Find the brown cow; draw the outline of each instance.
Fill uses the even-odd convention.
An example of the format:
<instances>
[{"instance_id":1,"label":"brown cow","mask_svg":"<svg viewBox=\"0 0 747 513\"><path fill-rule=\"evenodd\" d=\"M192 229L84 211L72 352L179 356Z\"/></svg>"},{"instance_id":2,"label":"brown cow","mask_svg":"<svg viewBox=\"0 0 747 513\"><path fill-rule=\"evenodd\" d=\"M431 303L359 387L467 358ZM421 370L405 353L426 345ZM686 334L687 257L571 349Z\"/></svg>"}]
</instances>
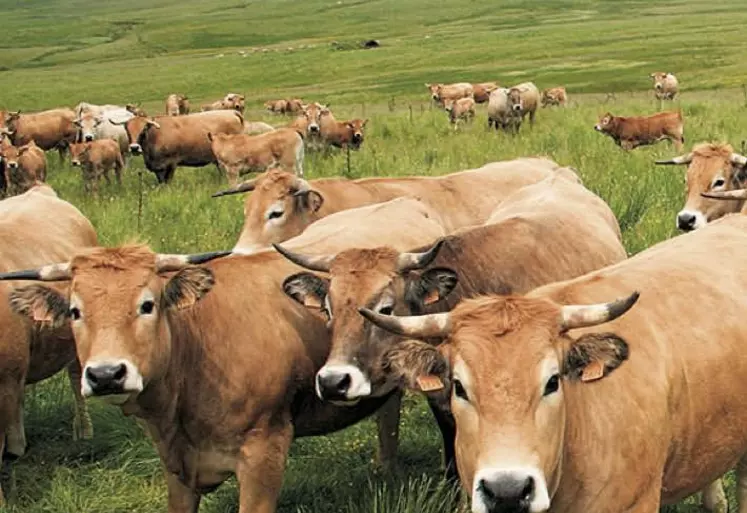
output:
<instances>
[{"instance_id":1,"label":"brown cow","mask_svg":"<svg viewBox=\"0 0 747 513\"><path fill-rule=\"evenodd\" d=\"M664 140L670 140L679 151L684 143L683 128L683 119L680 112L663 112L645 117L622 117L614 116L610 113L605 114L595 126L595 130L611 137L617 145L626 150L631 150L637 147L652 144Z\"/></svg>"},{"instance_id":2,"label":"brown cow","mask_svg":"<svg viewBox=\"0 0 747 513\"><path fill-rule=\"evenodd\" d=\"M743 345L747 331L741 315L747 308L747 263L742 264L747 244L747 218L736 215L722 218L703 229L661 243L620 263L573 280L543 286L524 296L493 296L465 301L450 313L400 318L364 312L378 326L406 337L446 341L442 348L414 342L384 363L409 378L430 375L429 381L443 384L452 391L451 408L457 423L457 462L474 511L552 512L603 511L654 512L697 491L738 464L737 489L742 500L747 482L747 409L742 392L747 386L747 361ZM673 313L688 322L672 322Z\"/></svg>"},{"instance_id":3,"label":"brown cow","mask_svg":"<svg viewBox=\"0 0 747 513\"><path fill-rule=\"evenodd\" d=\"M46 178L46 158L44 152L32 141L24 146L18 147L11 145L3 146L0 150L0 157L4 165L4 177L8 195L19 195L34 187L37 182L44 182Z\"/></svg>"},{"instance_id":4,"label":"brown cow","mask_svg":"<svg viewBox=\"0 0 747 513\"><path fill-rule=\"evenodd\" d=\"M514 117L515 130L518 131L525 117L529 116L530 125L534 125L534 120L540 100L539 90L532 82L525 82L513 87L508 90L508 102L509 108Z\"/></svg>"},{"instance_id":5,"label":"brown cow","mask_svg":"<svg viewBox=\"0 0 747 513\"><path fill-rule=\"evenodd\" d=\"M567 93L565 87L556 87L552 88L546 89L542 91L541 103L542 107L555 106L565 106L567 102Z\"/></svg>"},{"instance_id":6,"label":"brown cow","mask_svg":"<svg viewBox=\"0 0 747 513\"><path fill-rule=\"evenodd\" d=\"M159 183L167 183L171 181L177 166L200 167L216 162L207 134L241 134L244 128L242 115L235 111L219 112L205 112L180 116L158 116L154 118L133 117L124 124L128 135L130 152L136 155L142 153L146 168L155 174Z\"/></svg>"},{"instance_id":7,"label":"brown cow","mask_svg":"<svg viewBox=\"0 0 747 513\"><path fill-rule=\"evenodd\" d=\"M77 128L74 123L76 116L74 111L70 109L54 109L36 113L22 114L18 111L5 113L2 130L7 133L13 145L22 146L32 141L44 151L57 149L62 160L67 146L76 140Z\"/></svg>"},{"instance_id":8,"label":"brown cow","mask_svg":"<svg viewBox=\"0 0 747 513\"><path fill-rule=\"evenodd\" d=\"M326 111L330 112L327 119L327 122L335 121L334 117L329 110L329 106L315 102L304 106L302 113L294 119L294 121L287 126L301 133L304 138L307 149L312 150L321 150L324 146L321 135L321 120L322 112Z\"/></svg>"},{"instance_id":9,"label":"brown cow","mask_svg":"<svg viewBox=\"0 0 747 513\"><path fill-rule=\"evenodd\" d=\"M276 100L270 100L264 103L265 107L269 112L277 114L283 114L287 113L288 100L284 99L280 99Z\"/></svg>"},{"instance_id":10,"label":"brown cow","mask_svg":"<svg viewBox=\"0 0 747 513\"><path fill-rule=\"evenodd\" d=\"M70 146L71 164L76 167L80 167L82 172L85 191L96 194L98 190L98 184L102 175L106 180L107 184L111 184L109 172L113 168L118 185L121 185L121 173L124 166L124 162L119 145L116 141L109 139L100 139L89 142L75 143Z\"/></svg>"},{"instance_id":11,"label":"brown cow","mask_svg":"<svg viewBox=\"0 0 747 513\"><path fill-rule=\"evenodd\" d=\"M201 105L201 111L226 110L234 110L240 113L243 113L245 109L245 96L237 93L228 93L225 97L210 104Z\"/></svg>"},{"instance_id":12,"label":"brown cow","mask_svg":"<svg viewBox=\"0 0 747 513\"><path fill-rule=\"evenodd\" d=\"M674 99L678 92L678 80L672 73L662 72L656 72L649 75L653 81L653 85L655 96L658 100L674 100Z\"/></svg>"},{"instance_id":13,"label":"brown cow","mask_svg":"<svg viewBox=\"0 0 747 513\"><path fill-rule=\"evenodd\" d=\"M347 121L336 121L333 115L328 109L321 110L320 119L321 138L326 145L342 148L350 147L355 150L359 149L364 140L364 129L369 119L355 119Z\"/></svg>"},{"instance_id":14,"label":"brown cow","mask_svg":"<svg viewBox=\"0 0 747 513\"><path fill-rule=\"evenodd\" d=\"M190 110L189 100L185 95L179 94L170 94L167 98L165 104L165 111L166 115L173 116L184 115L189 114Z\"/></svg>"},{"instance_id":15,"label":"brown cow","mask_svg":"<svg viewBox=\"0 0 747 513\"><path fill-rule=\"evenodd\" d=\"M433 101L437 104L443 106L445 100L455 100L461 98L469 97L473 96L474 89L471 83L455 83L453 84L424 84L429 90Z\"/></svg>"},{"instance_id":16,"label":"brown cow","mask_svg":"<svg viewBox=\"0 0 747 513\"><path fill-rule=\"evenodd\" d=\"M486 83L480 83L472 84L474 101L479 104L487 103L491 92L499 87L498 83L492 82Z\"/></svg>"},{"instance_id":17,"label":"brown cow","mask_svg":"<svg viewBox=\"0 0 747 513\"><path fill-rule=\"evenodd\" d=\"M26 443L23 416L24 385L35 383L52 376L67 367L75 399L74 438L91 438L93 433L91 422L80 388L80 369L77 363L74 342L68 326L54 328L47 326L41 329L32 329L32 325L11 311L7 299L0 302L0 321L2 328L0 339L0 375L2 379L0 398L0 454L5 453L17 458L25 453ZM0 249L0 266L4 272L22 267L41 265L49 259L70 259L77 250L97 245L96 234L92 225L74 206L58 198L53 190L45 185L38 185L23 194L0 201L0 240L4 241ZM12 289L13 283L0 286L5 299ZM38 321L44 321L44 316L37 316Z\"/></svg>"},{"instance_id":18,"label":"brown cow","mask_svg":"<svg viewBox=\"0 0 747 513\"><path fill-rule=\"evenodd\" d=\"M303 176L304 141L297 131L286 128L281 128L267 133L253 136L242 134L208 134L212 149L219 167L225 170L230 185L236 185L239 176L252 172L262 172L274 164L278 164L281 168L289 172L294 172L299 176Z\"/></svg>"},{"instance_id":19,"label":"brown cow","mask_svg":"<svg viewBox=\"0 0 747 513\"><path fill-rule=\"evenodd\" d=\"M466 122L471 122L475 116L475 100L470 97L454 100L444 100L444 107L449 116L450 123L453 125L455 130L458 128L458 123L461 119Z\"/></svg>"},{"instance_id":20,"label":"brown cow","mask_svg":"<svg viewBox=\"0 0 747 513\"><path fill-rule=\"evenodd\" d=\"M289 173L273 170L231 189L214 194L214 197L253 191L245 200L244 210L245 216L244 225L234 251L243 253L255 251L298 235L313 222L335 212L405 196L418 197L442 215L447 233L459 228L483 223L498 204L507 196L519 188L546 178L562 170L570 175L574 174L548 159L534 158L523 158L509 161L491 163L482 167L438 177L369 178L356 180L332 178L314 180L309 183Z\"/></svg>"}]
</instances>

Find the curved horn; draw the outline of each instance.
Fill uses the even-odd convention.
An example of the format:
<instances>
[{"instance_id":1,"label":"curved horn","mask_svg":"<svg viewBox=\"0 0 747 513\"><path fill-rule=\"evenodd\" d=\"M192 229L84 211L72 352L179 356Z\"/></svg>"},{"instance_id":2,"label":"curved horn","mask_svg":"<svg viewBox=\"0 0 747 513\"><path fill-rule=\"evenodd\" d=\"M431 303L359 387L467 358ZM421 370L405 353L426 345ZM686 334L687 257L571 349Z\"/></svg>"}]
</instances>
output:
<instances>
[{"instance_id":1,"label":"curved horn","mask_svg":"<svg viewBox=\"0 0 747 513\"><path fill-rule=\"evenodd\" d=\"M730 200L747 200L747 189L738 189L738 190L715 192L704 192L700 195L707 198L715 199Z\"/></svg>"},{"instance_id":2,"label":"curved horn","mask_svg":"<svg viewBox=\"0 0 747 513\"><path fill-rule=\"evenodd\" d=\"M292 262L300 266L313 271L329 273L331 264L335 257L331 255L320 255L316 256L302 255L289 251L278 244L273 244L274 249L279 253Z\"/></svg>"},{"instance_id":3,"label":"curved horn","mask_svg":"<svg viewBox=\"0 0 747 513\"><path fill-rule=\"evenodd\" d=\"M64 263L50 264L36 269L16 271L0 274L0 280L27 280L50 281L61 281L70 280L72 276L69 262Z\"/></svg>"},{"instance_id":4,"label":"curved horn","mask_svg":"<svg viewBox=\"0 0 747 513\"><path fill-rule=\"evenodd\" d=\"M205 263L215 259L230 255L233 251L219 251L217 252L210 252L204 253L183 255L179 254L158 254L156 257L156 272L160 273L176 271L180 270L189 265L197 265Z\"/></svg>"},{"instance_id":5,"label":"curved horn","mask_svg":"<svg viewBox=\"0 0 747 513\"><path fill-rule=\"evenodd\" d=\"M159 124L153 120L149 120L146 120L146 125L149 125L155 127L156 129L160 129L161 128L160 124Z\"/></svg>"},{"instance_id":6,"label":"curved horn","mask_svg":"<svg viewBox=\"0 0 747 513\"><path fill-rule=\"evenodd\" d=\"M311 186L306 180L296 177L293 183L291 188L296 190L295 191L292 196L299 196L307 194L311 191Z\"/></svg>"},{"instance_id":7,"label":"curved horn","mask_svg":"<svg viewBox=\"0 0 747 513\"><path fill-rule=\"evenodd\" d=\"M445 239L441 238L427 251L420 253L401 253L397 260L397 267L398 272L403 273L413 270L422 269L433 262L445 241Z\"/></svg>"},{"instance_id":8,"label":"curved horn","mask_svg":"<svg viewBox=\"0 0 747 513\"><path fill-rule=\"evenodd\" d=\"M619 317L628 311L637 301L640 295L638 291L634 291L629 297L623 299L619 299L609 303L605 303L589 305L573 305L563 306L561 310L561 324L564 331L572 329L593 326L609 322Z\"/></svg>"},{"instance_id":9,"label":"curved horn","mask_svg":"<svg viewBox=\"0 0 747 513\"><path fill-rule=\"evenodd\" d=\"M730 162L735 165L746 166L747 164L747 157L737 153L731 153L730 158Z\"/></svg>"},{"instance_id":10,"label":"curved horn","mask_svg":"<svg viewBox=\"0 0 747 513\"><path fill-rule=\"evenodd\" d=\"M214 193L211 197L215 198L227 195L231 195L236 194L253 191L256 186L256 179L250 179L232 188Z\"/></svg>"},{"instance_id":11,"label":"curved horn","mask_svg":"<svg viewBox=\"0 0 747 513\"><path fill-rule=\"evenodd\" d=\"M450 316L449 312L417 316L404 316L382 315L365 308L362 308L358 310L361 315L376 326L390 332L398 335L422 339L435 337L446 338L450 333L452 328Z\"/></svg>"},{"instance_id":12,"label":"curved horn","mask_svg":"<svg viewBox=\"0 0 747 513\"><path fill-rule=\"evenodd\" d=\"M692 161L693 157L693 153L688 153L688 154L676 157L669 160L660 160L654 161L658 165L683 165L688 164Z\"/></svg>"}]
</instances>

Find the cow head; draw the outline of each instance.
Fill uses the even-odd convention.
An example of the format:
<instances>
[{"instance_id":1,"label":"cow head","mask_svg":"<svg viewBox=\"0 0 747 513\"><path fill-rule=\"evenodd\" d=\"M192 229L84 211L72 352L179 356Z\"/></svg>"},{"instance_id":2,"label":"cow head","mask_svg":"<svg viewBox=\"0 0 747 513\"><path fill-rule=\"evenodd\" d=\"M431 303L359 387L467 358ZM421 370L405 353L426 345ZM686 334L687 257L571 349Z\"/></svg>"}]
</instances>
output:
<instances>
[{"instance_id":1,"label":"cow head","mask_svg":"<svg viewBox=\"0 0 747 513\"><path fill-rule=\"evenodd\" d=\"M254 179L248 180L233 188L216 193L212 197L255 191L245 199L244 210L244 225L234 252L248 253L288 239L300 234L307 226L317 219L317 214L324 201L320 193L312 189L308 182L280 169L270 169Z\"/></svg>"},{"instance_id":2,"label":"cow head","mask_svg":"<svg viewBox=\"0 0 747 513\"><path fill-rule=\"evenodd\" d=\"M508 90L508 99L509 107L512 111L517 113L522 112L524 107L522 95L520 89L515 87Z\"/></svg>"},{"instance_id":3,"label":"cow head","mask_svg":"<svg viewBox=\"0 0 747 513\"><path fill-rule=\"evenodd\" d=\"M306 106L303 112L303 116L306 118L307 124L307 133L311 135L318 135L320 132L321 119L322 115L330 112L328 107L315 102Z\"/></svg>"},{"instance_id":4,"label":"cow head","mask_svg":"<svg viewBox=\"0 0 747 513\"><path fill-rule=\"evenodd\" d=\"M36 176L25 168L21 162L21 158L34 146L33 142L26 145L18 147L12 145L6 146L0 150L0 159L4 164L4 178L9 191L12 191L17 194L24 192L30 188L35 182Z\"/></svg>"},{"instance_id":5,"label":"cow head","mask_svg":"<svg viewBox=\"0 0 747 513\"><path fill-rule=\"evenodd\" d=\"M657 72L650 74L650 78L652 78L654 83L654 89L658 91L663 90L665 85L665 81L670 74L665 72Z\"/></svg>"},{"instance_id":6,"label":"cow head","mask_svg":"<svg viewBox=\"0 0 747 513\"><path fill-rule=\"evenodd\" d=\"M170 354L170 329L168 323L169 312L191 307L213 288L214 278L211 270L194 266L231 253L224 252L195 255L159 255L142 246L129 246L120 248L95 248L75 256L70 262L50 265L34 270L0 274L1 280L71 281L66 296L53 289L37 284L12 290L9 297L12 310L39 323L56 326L69 323L74 334L78 357L83 369L81 385L83 396L109 396L122 401L138 394L153 380L162 376ZM162 278L161 273L176 272L169 279Z\"/></svg>"},{"instance_id":7,"label":"cow head","mask_svg":"<svg viewBox=\"0 0 747 513\"><path fill-rule=\"evenodd\" d=\"M436 102L439 102L441 98L440 98L442 87L443 89L443 84L424 84L429 90L432 100Z\"/></svg>"},{"instance_id":8,"label":"cow head","mask_svg":"<svg viewBox=\"0 0 747 513\"><path fill-rule=\"evenodd\" d=\"M400 384L388 371L382 360L386 353L399 340L388 332L366 323L358 313L358 308L368 308L382 315L421 313L425 307L446 297L457 284L456 274L449 269L437 268L419 272L432 263L442 245L440 242L425 251L413 253L400 253L391 248L361 249L346 250L335 256L321 256L311 257L293 253L276 245L276 249L293 262L310 270L329 273L329 280L307 272L296 274L287 278L283 285L285 293L298 302L324 315L332 332L332 345L327 361L316 375L316 389L320 399L352 404L365 397L384 395Z\"/></svg>"},{"instance_id":9,"label":"cow head","mask_svg":"<svg viewBox=\"0 0 747 513\"><path fill-rule=\"evenodd\" d=\"M729 144L701 144L694 147L691 153L663 161L657 161L657 164L668 165L687 165L686 178L686 202L682 210L677 214L676 221L677 228L684 231L689 231L700 228L713 221L729 213L739 212L745 201L720 201L711 197L704 197L703 194L724 192L743 188L747 183L747 157L734 152Z\"/></svg>"},{"instance_id":10,"label":"cow head","mask_svg":"<svg viewBox=\"0 0 747 513\"><path fill-rule=\"evenodd\" d=\"M109 119L109 122L116 125L123 125L127 134L129 143L129 150L133 155L137 155L141 154L143 150L142 146L144 137L149 129L160 129L160 125L154 120L150 118L138 116L135 116L125 121Z\"/></svg>"},{"instance_id":11,"label":"cow head","mask_svg":"<svg viewBox=\"0 0 747 513\"><path fill-rule=\"evenodd\" d=\"M13 141L17 129L21 114L21 111L17 111L13 112L9 111L5 114L4 125L4 133Z\"/></svg>"},{"instance_id":12,"label":"cow head","mask_svg":"<svg viewBox=\"0 0 747 513\"><path fill-rule=\"evenodd\" d=\"M71 161L71 165L75 167L81 167L81 162L87 155L90 148L90 144L85 142L80 143L76 143L70 144L69 149Z\"/></svg>"},{"instance_id":13,"label":"cow head","mask_svg":"<svg viewBox=\"0 0 747 513\"><path fill-rule=\"evenodd\" d=\"M241 94L235 93L228 93L223 100L223 104L224 108L228 109L232 109L237 111L243 113L245 109L245 96Z\"/></svg>"},{"instance_id":14,"label":"cow head","mask_svg":"<svg viewBox=\"0 0 747 513\"><path fill-rule=\"evenodd\" d=\"M594 127L595 130L599 132L608 134L614 130L615 124L615 118L612 114L608 112L601 117L598 122Z\"/></svg>"},{"instance_id":15,"label":"cow head","mask_svg":"<svg viewBox=\"0 0 747 513\"><path fill-rule=\"evenodd\" d=\"M351 138L352 146L357 149L360 147L363 142L364 138L364 129L367 123L368 123L368 119L363 120L359 119L355 119L347 122L347 127L351 133Z\"/></svg>"},{"instance_id":16,"label":"cow head","mask_svg":"<svg viewBox=\"0 0 747 513\"><path fill-rule=\"evenodd\" d=\"M95 134L98 127L102 124L103 120L102 116L96 116L89 112L86 112L72 122L78 127L79 133L79 140L85 142L91 142L96 138Z\"/></svg>"},{"instance_id":17,"label":"cow head","mask_svg":"<svg viewBox=\"0 0 747 513\"><path fill-rule=\"evenodd\" d=\"M571 329L600 325L621 316L635 304L639 295L635 293L626 299L598 305L562 306L548 299L510 296L488 297L464 301L449 313L400 318L362 309L362 314L376 326L410 338L445 340L437 349L425 343L409 342L393 349L388 359L389 365L409 382L426 384L429 390L447 387L451 390L451 410L456 422L456 459L462 483L471 496L473 513L537 513L549 510L561 477L566 421L566 401L570 401L578 387L590 386L607 377L628 358L628 344L615 334L595 332L575 338L568 334Z\"/></svg>"}]
</instances>

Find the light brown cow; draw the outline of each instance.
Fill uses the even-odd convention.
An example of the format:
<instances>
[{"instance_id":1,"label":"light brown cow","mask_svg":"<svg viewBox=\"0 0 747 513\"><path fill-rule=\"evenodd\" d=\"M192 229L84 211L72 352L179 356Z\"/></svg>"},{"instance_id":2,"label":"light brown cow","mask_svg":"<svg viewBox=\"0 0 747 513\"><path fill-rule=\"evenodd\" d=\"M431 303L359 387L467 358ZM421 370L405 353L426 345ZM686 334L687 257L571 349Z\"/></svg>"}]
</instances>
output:
<instances>
[{"instance_id":1,"label":"light brown cow","mask_svg":"<svg viewBox=\"0 0 747 513\"><path fill-rule=\"evenodd\" d=\"M265 107L269 112L279 114L283 114L287 113L288 101L285 99L280 99L276 100L270 100L264 103Z\"/></svg>"},{"instance_id":2,"label":"light brown cow","mask_svg":"<svg viewBox=\"0 0 747 513\"><path fill-rule=\"evenodd\" d=\"M255 191L246 198L244 208L245 218L243 227L234 252L251 252L288 239L299 234L314 221L335 212L405 196L419 197L443 216L445 229L451 232L461 227L482 224L498 204L507 196L519 188L551 176L562 169L552 160L541 158L523 158L509 161L490 163L480 168L463 171L440 177L371 178L355 180L337 178L319 179L309 183L289 173L271 170L234 188L214 194L213 197Z\"/></svg>"},{"instance_id":3,"label":"light brown cow","mask_svg":"<svg viewBox=\"0 0 747 513\"><path fill-rule=\"evenodd\" d=\"M452 390L451 407L457 423L457 462L465 487L472 497L472 510L566 513L581 511L654 512L693 493L737 465L739 499L743 506L747 481L747 409L742 392L747 386L747 360L743 345L747 331L741 315L747 308L747 264L742 257L747 249L747 217L734 215L722 218L703 229L665 241L625 261L579 278L541 287L524 296L494 296L465 301L450 313L400 318L364 312L377 326L407 337L446 341L440 348L414 343L384 364L409 377L429 375ZM688 322L671 322L674 314ZM726 511L726 500L716 506Z\"/></svg>"},{"instance_id":4,"label":"light brown cow","mask_svg":"<svg viewBox=\"0 0 747 513\"><path fill-rule=\"evenodd\" d=\"M337 121L334 117L329 109L323 109L320 114L320 120L321 138L325 145L341 148L345 148L349 146L355 150L359 149L364 140L364 129L369 119L354 119L346 121Z\"/></svg>"},{"instance_id":5,"label":"light brown cow","mask_svg":"<svg viewBox=\"0 0 747 513\"><path fill-rule=\"evenodd\" d=\"M662 72L656 72L649 75L653 81L653 85L655 96L658 100L674 100L674 99L678 92L678 80L672 73Z\"/></svg>"},{"instance_id":6,"label":"light brown cow","mask_svg":"<svg viewBox=\"0 0 747 513\"><path fill-rule=\"evenodd\" d=\"M116 141L109 139L101 139L89 142L75 143L70 146L71 164L81 168L85 191L96 194L98 190L98 185L102 176L106 179L107 184L112 184L108 173L113 168L118 185L121 185L121 173L124 166L124 162L119 145Z\"/></svg>"},{"instance_id":7,"label":"light brown cow","mask_svg":"<svg viewBox=\"0 0 747 513\"><path fill-rule=\"evenodd\" d=\"M475 103L481 104L489 101L489 97L491 92L499 87L498 83L492 82L486 83L478 83L472 84L473 90L473 95Z\"/></svg>"},{"instance_id":8,"label":"light brown cow","mask_svg":"<svg viewBox=\"0 0 747 513\"><path fill-rule=\"evenodd\" d=\"M617 145L626 150L631 150L637 147L652 144L664 140L670 140L679 151L684 143L683 127L683 119L680 112L662 112L650 116L626 117L614 116L610 113L606 113L595 126L595 130L611 137Z\"/></svg>"},{"instance_id":9,"label":"light brown cow","mask_svg":"<svg viewBox=\"0 0 747 513\"><path fill-rule=\"evenodd\" d=\"M44 151L57 149L62 159L67 146L76 140L77 128L74 123L76 116L72 109L54 109L35 113L23 114L19 111L15 112L7 112L3 121L3 125L0 129L8 135L13 145L20 146L25 145L32 141Z\"/></svg>"},{"instance_id":10,"label":"light brown cow","mask_svg":"<svg viewBox=\"0 0 747 513\"><path fill-rule=\"evenodd\" d=\"M201 105L201 111L226 110L234 110L243 114L245 107L245 96L237 93L228 93L225 97L210 104Z\"/></svg>"},{"instance_id":11,"label":"light brown cow","mask_svg":"<svg viewBox=\"0 0 747 513\"><path fill-rule=\"evenodd\" d=\"M7 145L0 148L0 158L3 162L4 168L4 178L8 195L19 195L34 187L37 182L44 182L46 178L46 158L44 152L32 141L26 145L19 147Z\"/></svg>"},{"instance_id":12,"label":"light brown cow","mask_svg":"<svg viewBox=\"0 0 747 513\"><path fill-rule=\"evenodd\" d=\"M304 106L302 113L294 119L294 121L287 126L301 133L304 138L307 150L321 150L324 146L321 134L321 122L322 112L326 111L330 112L327 119L328 124L336 120L329 110L328 105L323 105L316 102Z\"/></svg>"},{"instance_id":13,"label":"light brown cow","mask_svg":"<svg viewBox=\"0 0 747 513\"><path fill-rule=\"evenodd\" d=\"M75 346L69 327L35 329L22 317L14 315L6 299L14 283L0 285L4 300L0 302L0 321L2 328L0 339L0 373L2 377L0 399L0 455L4 451L15 458L24 455L26 447L23 413L24 385L44 380L67 367L75 397L74 438L91 438L93 432L90 418L80 390L80 370L76 360ZM90 222L72 205L58 198L53 190L45 185L38 185L23 194L0 201L0 240L4 241L0 249L0 267L3 271L39 265L50 260L70 259L77 250L97 245L96 234Z\"/></svg>"},{"instance_id":14,"label":"light brown cow","mask_svg":"<svg viewBox=\"0 0 747 513\"><path fill-rule=\"evenodd\" d=\"M455 130L458 128L458 122L461 120L467 122L471 122L475 116L475 100L470 97L454 100L444 100L444 107L449 116L449 120Z\"/></svg>"},{"instance_id":15,"label":"light brown cow","mask_svg":"<svg viewBox=\"0 0 747 513\"><path fill-rule=\"evenodd\" d=\"M661 165L687 165L686 178L686 202L683 208L676 216L677 229L688 231L701 228L710 222L730 213L740 212L745 203L738 197L736 201L717 201L710 193L720 193L742 188L747 182L747 157L734 152L731 145L723 143L703 143L694 146L690 153L667 160L655 162Z\"/></svg>"},{"instance_id":16,"label":"light brown cow","mask_svg":"<svg viewBox=\"0 0 747 513\"><path fill-rule=\"evenodd\" d=\"M451 84L424 84L429 90L433 101L442 107L446 99L453 100L461 98L474 96L474 89L471 83L455 83Z\"/></svg>"},{"instance_id":17,"label":"light brown cow","mask_svg":"<svg viewBox=\"0 0 747 513\"><path fill-rule=\"evenodd\" d=\"M37 284L14 291L11 303L15 311L47 320L54 326L72 326L84 374L81 383L84 396L100 396L122 406L123 411L144 419L154 440L166 473L169 513L197 512L201 496L235 474L239 487L239 512L274 513L289 447L294 437L321 435L346 427L375 412L388 398L365 400L356 407L344 408L322 403L314 395L314 375L329 351L329 339L324 321L282 294L281 280L296 267L274 251L217 260L203 267L188 264L200 264L225 253L192 256L158 255L141 246L83 251L67 263L20 274L28 279L73 279L65 295ZM442 228L422 211L422 205L404 215L402 202L419 203L412 200L397 200L400 206L388 217L381 210L323 233L313 246L319 252L340 251L352 240L361 245L362 231L370 230L369 245L378 245L382 239L401 246L417 244L442 233Z\"/></svg>"},{"instance_id":18,"label":"light brown cow","mask_svg":"<svg viewBox=\"0 0 747 513\"><path fill-rule=\"evenodd\" d=\"M304 109L304 104L302 99L298 98L292 98L287 100L286 113L291 115L296 114L300 114Z\"/></svg>"},{"instance_id":19,"label":"light brown cow","mask_svg":"<svg viewBox=\"0 0 747 513\"><path fill-rule=\"evenodd\" d=\"M226 173L230 185L236 185L239 176L253 172L262 172L276 163L285 171L292 172L299 176L303 176L304 142L299 133L294 130L286 128L281 128L267 133L253 136L242 134L229 135L225 134L208 134L217 163Z\"/></svg>"},{"instance_id":20,"label":"light brown cow","mask_svg":"<svg viewBox=\"0 0 747 513\"><path fill-rule=\"evenodd\" d=\"M556 87L552 88L546 89L542 91L541 103L542 107L555 106L565 106L567 102L567 93L565 87Z\"/></svg>"},{"instance_id":21,"label":"light brown cow","mask_svg":"<svg viewBox=\"0 0 747 513\"><path fill-rule=\"evenodd\" d=\"M508 90L508 102L510 110L514 117L515 130L518 131L525 117L529 116L530 125L534 125L534 120L540 101L540 93L536 86L530 82L525 82L513 87Z\"/></svg>"},{"instance_id":22,"label":"light brown cow","mask_svg":"<svg viewBox=\"0 0 747 513\"><path fill-rule=\"evenodd\" d=\"M189 100L185 95L179 94L170 94L167 98L165 104L165 113L169 116L188 115L190 110Z\"/></svg>"}]
</instances>

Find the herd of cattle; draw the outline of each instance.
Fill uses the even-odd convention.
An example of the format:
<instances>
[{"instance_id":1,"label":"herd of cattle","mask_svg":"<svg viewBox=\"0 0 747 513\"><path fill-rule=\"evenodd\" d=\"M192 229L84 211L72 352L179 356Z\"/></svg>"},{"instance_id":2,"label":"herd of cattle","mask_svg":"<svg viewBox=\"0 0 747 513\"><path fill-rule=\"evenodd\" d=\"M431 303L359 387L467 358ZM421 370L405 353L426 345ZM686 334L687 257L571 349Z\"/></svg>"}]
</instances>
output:
<instances>
[{"instance_id":1,"label":"herd of cattle","mask_svg":"<svg viewBox=\"0 0 747 513\"><path fill-rule=\"evenodd\" d=\"M401 398L407 388L425 394L443 438L445 472L464 487L475 513L567 513L585 511L649 513L701 490L703 506L711 512L726 513L727 503L720 476L736 467L740 511L747 511L747 358L745 354L747 295L747 215L747 191L740 189L747 175L747 159L727 144L699 143L689 153L658 164L686 165L687 199L675 222L685 232L628 259L617 220L606 202L586 188L575 170L544 158L520 158L435 177L304 180L300 159L310 133L318 133L330 110L316 103L304 105L294 124L304 122L304 130L274 129L266 134L290 132L290 151L273 157L279 164L244 182L236 183L243 168L232 160L232 139L248 137L242 102L218 105L218 110L189 115L186 97L172 96L167 103L173 115L151 118L126 108L79 106L71 119L71 157L91 175L122 170L124 149L142 154L167 182L176 166L208 160L207 151L183 161L159 151L199 144L185 135L197 122L233 183L214 197L245 193L243 228L233 250L186 255L158 254L144 246L100 247L95 229L82 213L43 183L43 172L0 203L0 233L5 233L0 278L6 299L0 302L0 443L7 459L21 457L26 449L23 418L23 387L67 369L75 396L74 438L95 436L85 399L98 396L145 421L165 469L169 513L196 513L202 497L234 474L239 481L239 512L274 513L292 439L334 432L376 414L381 465L395 465ZM4 160L7 170L60 142L43 136L37 117L6 114ZM527 106L520 86L505 94ZM124 128L115 138L100 131ZM442 86L437 100L449 104Z\"/></svg>"}]
</instances>

